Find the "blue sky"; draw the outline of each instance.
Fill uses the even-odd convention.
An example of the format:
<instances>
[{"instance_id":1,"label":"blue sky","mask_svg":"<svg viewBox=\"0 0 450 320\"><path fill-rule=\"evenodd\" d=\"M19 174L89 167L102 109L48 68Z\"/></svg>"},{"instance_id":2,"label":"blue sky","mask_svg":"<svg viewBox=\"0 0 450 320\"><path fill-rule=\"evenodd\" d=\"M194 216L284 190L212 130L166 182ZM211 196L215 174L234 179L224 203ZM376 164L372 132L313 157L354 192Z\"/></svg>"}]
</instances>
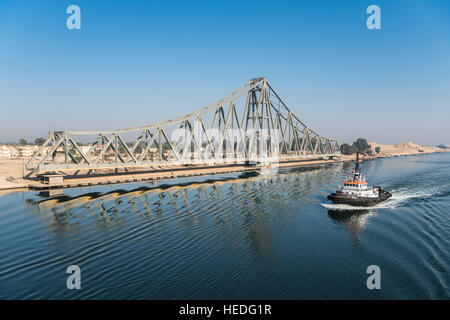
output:
<instances>
[{"instance_id":1,"label":"blue sky","mask_svg":"<svg viewBox=\"0 0 450 320\"><path fill-rule=\"evenodd\" d=\"M0 1L0 141L16 141L22 137L31 140L55 130L86 130L115 129L145 125L187 113L218 100L254 77L265 76L290 107L312 128L324 135L348 142L360 137L383 143L410 141L426 145L450 142L450 1L353 0L345 1L130 1ZM373 3L381 8L381 30L367 30L365 9ZM71 3L81 7L81 30L68 30L66 26L66 9Z\"/></svg>"}]
</instances>

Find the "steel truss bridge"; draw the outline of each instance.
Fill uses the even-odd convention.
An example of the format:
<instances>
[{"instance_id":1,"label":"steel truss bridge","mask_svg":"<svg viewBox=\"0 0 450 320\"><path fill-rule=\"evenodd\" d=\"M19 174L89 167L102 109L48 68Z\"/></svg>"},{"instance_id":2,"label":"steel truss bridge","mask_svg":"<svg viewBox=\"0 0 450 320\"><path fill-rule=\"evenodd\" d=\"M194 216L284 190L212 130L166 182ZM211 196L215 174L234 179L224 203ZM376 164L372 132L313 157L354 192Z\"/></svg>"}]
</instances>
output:
<instances>
[{"instance_id":1,"label":"steel truss bridge","mask_svg":"<svg viewBox=\"0 0 450 320\"><path fill-rule=\"evenodd\" d=\"M270 85L266 78L257 78L251 80L221 100L215 103L183 116L147 126L111 131L60 131L50 132L47 140L26 164L26 168L35 171L46 171L96 169L192 165L255 164L328 158L341 156L338 141L325 137L310 128L294 114Z\"/></svg>"}]
</instances>

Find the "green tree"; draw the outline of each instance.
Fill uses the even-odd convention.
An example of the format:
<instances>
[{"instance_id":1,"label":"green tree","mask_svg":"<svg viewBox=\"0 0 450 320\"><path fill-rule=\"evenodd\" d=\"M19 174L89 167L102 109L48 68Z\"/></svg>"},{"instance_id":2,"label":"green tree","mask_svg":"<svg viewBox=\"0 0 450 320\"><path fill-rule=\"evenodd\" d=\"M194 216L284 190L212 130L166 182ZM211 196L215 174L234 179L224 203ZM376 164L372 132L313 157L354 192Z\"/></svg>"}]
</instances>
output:
<instances>
[{"instance_id":1,"label":"green tree","mask_svg":"<svg viewBox=\"0 0 450 320\"><path fill-rule=\"evenodd\" d=\"M26 139L22 138L20 139L19 140L19 145L23 146L27 145L27 143Z\"/></svg>"},{"instance_id":2,"label":"green tree","mask_svg":"<svg viewBox=\"0 0 450 320\"><path fill-rule=\"evenodd\" d=\"M375 151L378 155L381 151L381 149L378 145L375 149Z\"/></svg>"},{"instance_id":3,"label":"green tree","mask_svg":"<svg viewBox=\"0 0 450 320\"><path fill-rule=\"evenodd\" d=\"M118 150L119 154L124 155L128 154L127 153L126 149L121 145L118 147Z\"/></svg>"},{"instance_id":4,"label":"green tree","mask_svg":"<svg viewBox=\"0 0 450 320\"><path fill-rule=\"evenodd\" d=\"M354 145L350 145L346 143L345 143L341 145L340 148L341 153L345 155L349 155L353 154L358 151Z\"/></svg>"},{"instance_id":5,"label":"green tree","mask_svg":"<svg viewBox=\"0 0 450 320\"><path fill-rule=\"evenodd\" d=\"M162 150L165 151L172 150L172 149L169 142L167 141L165 141L162 146ZM192 144L194 144L193 142Z\"/></svg>"},{"instance_id":6,"label":"green tree","mask_svg":"<svg viewBox=\"0 0 450 320\"><path fill-rule=\"evenodd\" d=\"M366 153L370 148L370 146L367 142L367 140L362 138L358 138L353 144L356 148L358 152L362 153Z\"/></svg>"},{"instance_id":7,"label":"green tree","mask_svg":"<svg viewBox=\"0 0 450 320\"><path fill-rule=\"evenodd\" d=\"M135 151L134 149L135 154L141 154L143 150L143 149L140 144L138 144L135 149Z\"/></svg>"},{"instance_id":8,"label":"green tree","mask_svg":"<svg viewBox=\"0 0 450 320\"><path fill-rule=\"evenodd\" d=\"M37 137L34 141L35 145L42 146L43 144L46 140L44 138L40 137L38 139Z\"/></svg>"}]
</instances>

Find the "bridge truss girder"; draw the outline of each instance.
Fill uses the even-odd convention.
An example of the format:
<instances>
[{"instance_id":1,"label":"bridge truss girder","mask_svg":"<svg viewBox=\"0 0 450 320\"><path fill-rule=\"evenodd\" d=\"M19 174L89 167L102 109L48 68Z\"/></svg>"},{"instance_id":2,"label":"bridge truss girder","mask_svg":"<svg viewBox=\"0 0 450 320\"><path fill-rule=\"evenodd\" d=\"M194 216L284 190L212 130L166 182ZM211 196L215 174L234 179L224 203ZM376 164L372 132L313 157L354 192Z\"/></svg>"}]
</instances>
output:
<instances>
[{"instance_id":1,"label":"bridge truss girder","mask_svg":"<svg viewBox=\"0 0 450 320\"><path fill-rule=\"evenodd\" d=\"M254 162L273 162L287 160L298 160L340 155L338 141L322 136L305 125L288 107L273 89L265 78L257 78L250 81L223 99L187 115L148 126L112 131L75 132L67 131L50 132L46 141L25 166L29 169L43 171L136 167L172 165L201 164L206 165ZM245 98L243 114L239 114L237 105ZM77 141L88 140L89 148L83 148Z\"/></svg>"}]
</instances>

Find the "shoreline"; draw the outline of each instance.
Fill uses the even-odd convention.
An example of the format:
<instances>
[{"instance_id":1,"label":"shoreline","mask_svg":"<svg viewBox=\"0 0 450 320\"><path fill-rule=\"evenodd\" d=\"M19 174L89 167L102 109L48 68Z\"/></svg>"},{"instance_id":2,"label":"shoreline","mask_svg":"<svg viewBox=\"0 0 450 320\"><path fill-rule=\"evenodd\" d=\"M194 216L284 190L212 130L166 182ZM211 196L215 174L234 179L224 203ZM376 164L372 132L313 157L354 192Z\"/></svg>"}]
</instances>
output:
<instances>
[{"instance_id":1,"label":"shoreline","mask_svg":"<svg viewBox=\"0 0 450 320\"><path fill-rule=\"evenodd\" d=\"M442 151L422 152L418 153L398 154L394 154L390 155L386 154L380 155L372 155L360 154L360 160L365 161L369 161L378 159L393 158L403 157L416 156L433 154L440 153L446 153L450 152L450 149L446 150L445 149ZM355 161L356 159L356 152L355 154L349 155L343 155L343 160L344 162Z\"/></svg>"},{"instance_id":2,"label":"shoreline","mask_svg":"<svg viewBox=\"0 0 450 320\"><path fill-rule=\"evenodd\" d=\"M253 171L261 171L263 167L240 164L229 164L210 166L185 166L171 167L169 166L160 168L146 167L140 169L129 171L125 168L120 171L113 172L109 171L100 171L95 174L90 176L81 174L77 176L71 175L65 176L64 181L56 184L45 184L35 178L26 179L22 178L15 178L11 175L20 171L21 175L25 176L32 172L24 169L18 162L22 163L22 159L16 160L1 160L0 163L0 179L0 196L4 195L8 193L30 190L49 190L73 188L127 183L159 181L167 179L226 174ZM322 159L320 160L288 160L277 163L277 167L290 167L311 166L341 162L341 159L334 160ZM7 175L3 174L8 171Z\"/></svg>"},{"instance_id":3,"label":"shoreline","mask_svg":"<svg viewBox=\"0 0 450 320\"><path fill-rule=\"evenodd\" d=\"M380 144L376 142L369 142L368 144L373 153L371 155L365 154L360 154L362 160L371 160L379 158L388 158L406 156L411 156L436 153L450 152L450 148L428 147L423 146L416 144L412 142L407 142L396 144L388 145L384 144ZM343 155L344 160L348 161L356 159L356 153L350 155ZM378 148L379 153L374 152Z\"/></svg>"},{"instance_id":4,"label":"shoreline","mask_svg":"<svg viewBox=\"0 0 450 320\"><path fill-rule=\"evenodd\" d=\"M126 173L109 175L109 180L100 177L80 178L68 178L67 183L63 186L53 186L57 188L73 188L87 186L106 185L150 181L160 181L166 179L200 176L221 174L226 173L233 173L259 170L255 167L244 167L240 165L235 165L231 166L225 166L213 169L208 167L190 168L168 168L157 170L144 170ZM30 171L22 169L23 159L4 159L0 161L0 197L10 193L40 189L40 182L32 179L24 179L21 175L26 175ZM367 161L386 158L414 156L450 152L450 149L437 149L439 150L416 151L393 153L382 153L374 155L361 155L361 161ZM351 155L342 155L342 160L322 160L288 163L280 163L279 167L296 167L312 165L317 165L329 163L350 162L356 160L356 153ZM45 189L56 189L50 186ZM16 177L20 171L21 177Z\"/></svg>"}]
</instances>

